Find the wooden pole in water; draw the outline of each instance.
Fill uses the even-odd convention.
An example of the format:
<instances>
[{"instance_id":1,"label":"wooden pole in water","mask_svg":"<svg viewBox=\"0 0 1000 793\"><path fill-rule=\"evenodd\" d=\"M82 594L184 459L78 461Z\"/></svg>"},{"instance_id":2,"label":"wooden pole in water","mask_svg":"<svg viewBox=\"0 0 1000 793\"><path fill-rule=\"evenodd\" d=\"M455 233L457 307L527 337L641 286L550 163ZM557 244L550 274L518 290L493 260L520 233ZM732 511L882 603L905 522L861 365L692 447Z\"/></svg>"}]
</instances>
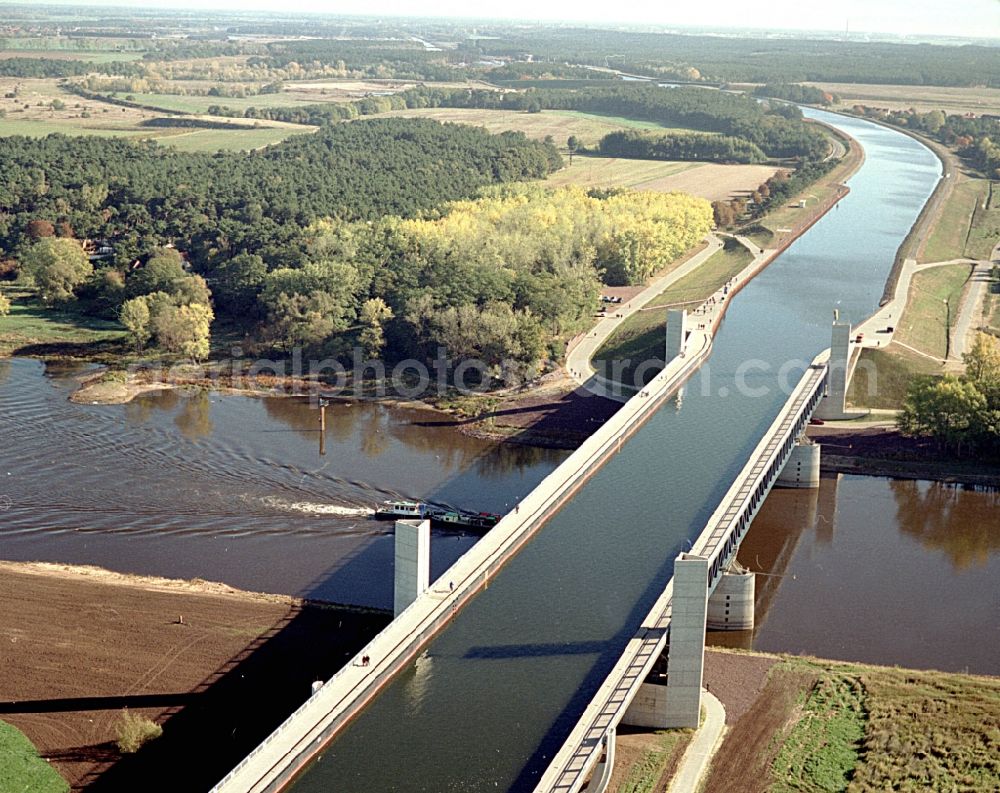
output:
<instances>
[{"instance_id":1,"label":"wooden pole in water","mask_svg":"<svg viewBox=\"0 0 1000 793\"><path fill-rule=\"evenodd\" d=\"M320 415L319 419L320 425L320 435L319 452L321 456L326 455L325 444L325 435L326 429L325 410L328 403L321 398L319 403Z\"/></svg>"}]
</instances>

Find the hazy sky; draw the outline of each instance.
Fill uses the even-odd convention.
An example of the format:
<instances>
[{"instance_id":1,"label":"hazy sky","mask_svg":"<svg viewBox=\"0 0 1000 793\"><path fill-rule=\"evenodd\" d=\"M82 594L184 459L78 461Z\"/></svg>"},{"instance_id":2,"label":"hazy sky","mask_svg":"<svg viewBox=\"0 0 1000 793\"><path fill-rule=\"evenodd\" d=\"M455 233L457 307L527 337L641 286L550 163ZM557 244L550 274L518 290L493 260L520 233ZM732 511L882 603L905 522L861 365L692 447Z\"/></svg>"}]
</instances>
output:
<instances>
[{"instance_id":1,"label":"hazy sky","mask_svg":"<svg viewBox=\"0 0 1000 793\"><path fill-rule=\"evenodd\" d=\"M497 3L483 3L466 0L275 0L105 0L91 3L70 0L76 4L97 4L136 7L174 7L229 10L272 10L282 12L302 11L395 16L491 16L509 18L570 21L617 22L772 29L843 30L849 24L851 32L879 32L903 34L975 36L1000 38L1000 0L836 0L824 4L814 0L713 0L707 3L696 0L634 0L628 3L610 3L605 0L503 0Z\"/></svg>"}]
</instances>

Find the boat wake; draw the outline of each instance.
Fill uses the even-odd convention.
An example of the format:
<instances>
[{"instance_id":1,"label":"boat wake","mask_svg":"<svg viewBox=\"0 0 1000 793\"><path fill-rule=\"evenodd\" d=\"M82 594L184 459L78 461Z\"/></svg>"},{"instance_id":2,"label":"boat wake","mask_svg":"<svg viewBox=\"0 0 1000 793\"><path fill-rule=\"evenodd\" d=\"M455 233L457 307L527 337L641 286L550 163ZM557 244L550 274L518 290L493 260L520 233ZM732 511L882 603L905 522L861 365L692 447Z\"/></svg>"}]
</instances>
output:
<instances>
[{"instance_id":1,"label":"boat wake","mask_svg":"<svg viewBox=\"0 0 1000 793\"><path fill-rule=\"evenodd\" d=\"M271 507L288 511L294 511L309 514L320 514L333 515L341 517L361 517L370 515L374 513L374 509L367 507L361 507L301 501L297 502L292 502L276 497L264 497L263 502Z\"/></svg>"}]
</instances>

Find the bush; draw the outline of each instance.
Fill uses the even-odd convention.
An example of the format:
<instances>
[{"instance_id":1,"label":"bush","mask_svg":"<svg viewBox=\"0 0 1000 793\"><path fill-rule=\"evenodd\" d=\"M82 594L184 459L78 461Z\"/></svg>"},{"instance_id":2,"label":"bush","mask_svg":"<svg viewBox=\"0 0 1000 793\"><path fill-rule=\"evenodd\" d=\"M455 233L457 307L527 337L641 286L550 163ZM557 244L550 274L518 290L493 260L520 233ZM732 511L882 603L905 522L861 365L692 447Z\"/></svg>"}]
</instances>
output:
<instances>
[{"instance_id":1,"label":"bush","mask_svg":"<svg viewBox=\"0 0 1000 793\"><path fill-rule=\"evenodd\" d=\"M132 714L127 708L122 711L121 718L116 727L117 739L117 745L122 754L129 754L137 752L144 744L161 736L162 728L150 719L139 714Z\"/></svg>"}]
</instances>

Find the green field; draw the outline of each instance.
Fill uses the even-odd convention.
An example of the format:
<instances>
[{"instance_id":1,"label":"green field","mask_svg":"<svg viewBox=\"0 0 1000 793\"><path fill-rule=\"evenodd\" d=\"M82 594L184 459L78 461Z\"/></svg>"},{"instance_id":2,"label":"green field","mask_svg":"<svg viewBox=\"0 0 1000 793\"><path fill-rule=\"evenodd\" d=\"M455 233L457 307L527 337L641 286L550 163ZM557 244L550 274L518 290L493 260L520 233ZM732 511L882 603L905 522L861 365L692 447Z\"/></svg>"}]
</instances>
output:
<instances>
[{"instance_id":1,"label":"green field","mask_svg":"<svg viewBox=\"0 0 1000 793\"><path fill-rule=\"evenodd\" d=\"M118 92L115 97L123 99L127 96L136 103L171 110L195 114L204 114L213 105L225 106L241 110L252 107L260 108L297 106L322 103L323 99L305 99L284 93L264 94L256 96L240 98L234 97L196 96L150 93L127 93Z\"/></svg>"},{"instance_id":2,"label":"green field","mask_svg":"<svg viewBox=\"0 0 1000 793\"><path fill-rule=\"evenodd\" d=\"M11 793L22 790L26 793L62 793L69 790L68 784L46 761L39 756L35 748L25 735L11 725L0 721L0 790Z\"/></svg>"},{"instance_id":3,"label":"green field","mask_svg":"<svg viewBox=\"0 0 1000 793\"><path fill-rule=\"evenodd\" d=\"M293 135L312 132L315 128L306 126L258 127L247 126L228 129L172 128L146 128L135 125L120 127L81 126L82 121L70 120L44 121L9 119L0 119L0 136L22 135L32 137L42 137L55 133L69 135L92 135L104 137L118 136L153 139L162 144L184 151L250 150L279 142Z\"/></svg>"},{"instance_id":4,"label":"green field","mask_svg":"<svg viewBox=\"0 0 1000 793\"><path fill-rule=\"evenodd\" d=\"M647 361L662 358L666 316L666 311L648 310L657 307L700 304L727 281L748 266L754 257L744 246L731 246L716 253L693 272L682 278L655 298L641 311L628 317L594 356L593 365L597 371L611 374L613 361L630 361L622 370L624 383L634 383L636 370ZM654 370L647 374L648 379L655 375Z\"/></svg>"},{"instance_id":5,"label":"green field","mask_svg":"<svg viewBox=\"0 0 1000 793\"><path fill-rule=\"evenodd\" d=\"M944 360L946 351L946 321L949 311L944 301L949 302L952 327L957 319L962 291L972 272L972 265L956 264L929 269L915 274L911 283L909 296L903 316L896 328L894 339L934 357Z\"/></svg>"},{"instance_id":6,"label":"green field","mask_svg":"<svg viewBox=\"0 0 1000 793\"><path fill-rule=\"evenodd\" d=\"M135 51L121 52L109 50L74 50L70 49L56 50L50 50L20 49L16 47L16 40L7 39L7 49L0 49L0 58L40 58L78 60L96 63L103 63L129 61L137 60L143 57L144 51Z\"/></svg>"},{"instance_id":7,"label":"green field","mask_svg":"<svg viewBox=\"0 0 1000 793\"><path fill-rule=\"evenodd\" d=\"M115 128L111 126L105 127L89 127L83 126L83 120L72 122L68 120L58 120L48 121L28 119L13 119L8 117L0 120L0 136L8 136L21 135L31 137L43 137L50 134L112 136L131 136L140 135L153 136L147 131L134 127Z\"/></svg>"},{"instance_id":8,"label":"green field","mask_svg":"<svg viewBox=\"0 0 1000 793\"><path fill-rule=\"evenodd\" d=\"M10 285L1 285L0 291L10 299L12 305L10 315L0 318L0 355L9 355L26 347L35 347L38 354L55 353L61 351L83 356L105 352L110 347L118 347L125 338L125 332L118 323L85 316L76 312L60 311L44 307L36 300L30 290Z\"/></svg>"},{"instance_id":9,"label":"green field","mask_svg":"<svg viewBox=\"0 0 1000 793\"><path fill-rule=\"evenodd\" d=\"M594 146L605 134L625 128L688 132L690 130L676 130L651 122L634 120L621 117L571 111L548 110L537 113L521 111L462 108L425 108L394 111L383 115L430 118L444 122L461 123L484 127L491 132L499 132L511 130L523 132L529 137L542 140L550 135L558 146L564 147L569 136L575 136L584 146Z\"/></svg>"},{"instance_id":10,"label":"green field","mask_svg":"<svg viewBox=\"0 0 1000 793\"><path fill-rule=\"evenodd\" d=\"M228 130L206 129L172 130L170 134L159 136L153 136L159 143L184 151L250 150L277 143L293 135L310 133L316 128L303 126L298 128L284 127L239 128Z\"/></svg>"}]
</instances>

